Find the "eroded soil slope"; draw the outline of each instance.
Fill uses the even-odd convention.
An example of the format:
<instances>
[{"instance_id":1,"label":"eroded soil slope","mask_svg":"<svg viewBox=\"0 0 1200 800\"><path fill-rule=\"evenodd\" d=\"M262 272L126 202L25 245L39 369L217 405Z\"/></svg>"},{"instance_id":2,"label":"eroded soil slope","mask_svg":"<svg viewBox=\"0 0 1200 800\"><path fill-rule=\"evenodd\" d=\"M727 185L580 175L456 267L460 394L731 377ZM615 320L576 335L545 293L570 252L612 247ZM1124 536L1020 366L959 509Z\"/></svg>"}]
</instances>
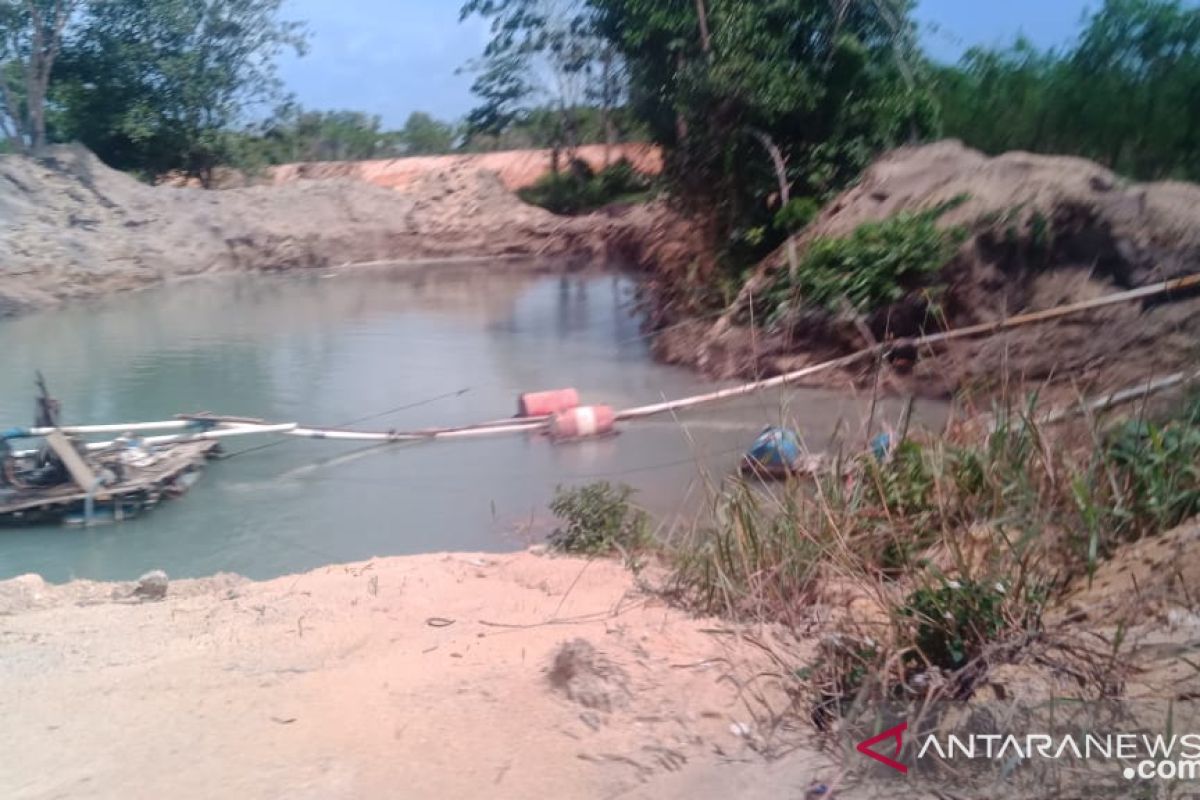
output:
<instances>
[{"instance_id":1,"label":"eroded soil slope","mask_svg":"<svg viewBox=\"0 0 1200 800\"><path fill-rule=\"evenodd\" d=\"M1200 271L1200 187L1182 183L1131 184L1094 163L1082 159L1013 153L991 158L952 141L893 151L870 168L857 185L828 205L798 241L800 256L813 238L845 236L864 222L881 220L902 211L930 209L959 198L960 203L942 216L940 225L965 227L967 240L937 280L945 289L940 302L950 328L994 320L1023 311L1047 308ZM1172 302L1119 305L977 341L957 343L924 356L907 382L917 390L939 392L975 386L988 391L1005 371L1015 379L1084 382L1097 375L1114 385L1195 362L1200 341L1200 301L1174 297ZM772 374L857 349L866 344L861 327L823 312L805 315L786 337L780 330L751 334L747 312L752 299L787 261L782 251L767 261L720 321L679 326L662 338L661 352L671 360L692 362L717 375ZM918 334L923 314L900 306L884 309L867 320L875 336Z\"/></svg>"},{"instance_id":2,"label":"eroded soil slope","mask_svg":"<svg viewBox=\"0 0 1200 800\"><path fill-rule=\"evenodd\" d=\"M326 267L379 260L431 258L577 255L599 259L666 210L657 206L565 219L519 201L495 174L468 164L421 170L398 191L353 178L305 181L216 192L164 186L151 187L108 168L83 148L60 146L38 160L17 156L0 156L0 315L175 278L226 270L261 270Z\"/></svg>"}]
</instances>

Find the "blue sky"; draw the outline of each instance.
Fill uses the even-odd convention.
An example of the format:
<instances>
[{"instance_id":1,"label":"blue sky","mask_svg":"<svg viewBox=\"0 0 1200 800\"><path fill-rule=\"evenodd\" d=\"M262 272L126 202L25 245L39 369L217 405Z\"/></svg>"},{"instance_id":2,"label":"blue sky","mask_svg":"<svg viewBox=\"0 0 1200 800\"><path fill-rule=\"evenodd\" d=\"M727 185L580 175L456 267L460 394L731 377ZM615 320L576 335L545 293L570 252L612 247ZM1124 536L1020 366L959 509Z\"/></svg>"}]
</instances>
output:
<instances>
[{"instance_id":1,"label":"blue sky","mask_svg":"<svg viewBox=\"0 0 1200 800\"><path fill-rule=\"evenodd\" d=\"M286 18L307 21L311 34L309 54L301 59L287 57L281 64L282 78L304 107L316 109L354 109L381 115L387 127L399 127L412 110L423 110L445 119L461 118L472 106L469 76L456 74L456 70L481 51L486 41L486 27L477 20L458 23L458 0L285 0ZM955 60L969 45L1005 43L1021 31L1040 45L1055 45L1073 38L1085 9L1096 5L1100 0L1004 0L998 3L981 0L920 0L917 14L929 52L941 60Z\"/></svg>"}]
</instances>

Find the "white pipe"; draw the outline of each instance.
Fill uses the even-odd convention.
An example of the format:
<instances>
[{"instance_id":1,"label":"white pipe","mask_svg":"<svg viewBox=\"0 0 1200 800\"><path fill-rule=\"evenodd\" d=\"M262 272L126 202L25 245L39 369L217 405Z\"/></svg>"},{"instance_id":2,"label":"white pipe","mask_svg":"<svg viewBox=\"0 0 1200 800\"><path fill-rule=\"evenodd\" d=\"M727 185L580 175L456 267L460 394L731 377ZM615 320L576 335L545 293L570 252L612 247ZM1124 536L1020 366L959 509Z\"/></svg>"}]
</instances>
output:
<instances>
[{"instance_id":1,"label":"white pipe","mask_svg":"<svg viewBox=\"0 0 1200 800\"><path fill-rule=\"evenodd\" d=\"M118 424L107 424L72 426L66 426L59 428L45 427L28 429L27 433L30 438L45 436L58 429L67 435L118 434L126 432L183 430L192 427L200 429L203 424L188 420L174 420L153 422Z\"/></svg>"},{"instance_id":2,"label":"white pipe","mask_svg":"<svg viewBox=\"0 0 1200 800\"><path fill-rule=\"evenodd\" d=\"M932 334L908 340L909 345L917 346L928 345L963 338L968 338L1055 319L1111 305L1150 297L1200 286L1200 274L1194 274L1131 290L1107 295L1081 302L1023 314L1000 320ZM850 365L865 357L884 351L888 345L880 344L850 354L846 356L817 364L769 379L750 383L703 395L629 409L618 413L615 419L622 421L673 411L715 401L737 397L784 385L819 372Z\"/></svg>"},{"instance_id":3,"label":"white pipe","mask_svg":"<svg viewBox=\"0 0 1200 800\"><path fill-rule=\"evenodd\" d=\"M291 436L314 439L349 441L390 442L466 438L516 433L530 432L546 426L546 422L539 420L449 429L408 432L369 432L308 428L299 428L286 432Z\"/></svg>"},{"instance_id":4,"label":"white pipe","mask_svg":"<svg viewBox=\"0 0 1200 800\"><path fill-rule=\"evenodd\" d=\"M142 438L141 444L149 446L210 440L260 434L288 433L296 429L297 423L270 425L242 425L219 428L193 434L168 435ZM102 451L118 445L120 442L116 440L87 443L86 448L88 452ZM17 457L26 457L37 454L38 450L25 450L12 453Z\"/></svg>"},{"instance_id":5,"label":"white pipe","mask_svg":"<svg viewBox=\"0 0 1200 800\"><path fill-rule=\"evenodd\" d=\"M250 435L280 433L289 433L297 428L297 423L283 423L268 425L246 424L236 425L204 431L199 433L174 436L168 436L148 437L142 440L142 444L155 445L182 442L211 440Z\"/></svg>"}]
</instances>

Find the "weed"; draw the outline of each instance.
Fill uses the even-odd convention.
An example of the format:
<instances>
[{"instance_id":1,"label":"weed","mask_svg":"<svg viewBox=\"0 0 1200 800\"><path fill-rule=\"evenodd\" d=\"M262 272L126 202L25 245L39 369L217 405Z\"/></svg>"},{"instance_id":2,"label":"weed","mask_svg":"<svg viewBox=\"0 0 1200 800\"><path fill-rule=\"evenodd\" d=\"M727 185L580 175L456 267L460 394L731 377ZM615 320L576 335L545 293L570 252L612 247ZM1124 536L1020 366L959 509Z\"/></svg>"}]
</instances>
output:
<instances>
[{"instance_id":1,"label":"weed","mask_svg":"<svg viewBox=\"0 0 1200 800\"><path fill-rule=\"evenodd\" d=\"M868 311L900 300L913 291L928 285L934 275L945 266L965 237L964 228L939 229L935 222L952 204L919 213L904 212L888 219L861 225L850 236L841 238L819 237L810 243L794 276L788 272L780 271L764 296L768 322L776 323L799 305L837 310L844 300L857 310Z\"/></svg>"},{"instance_id":2,"label":"weed","mask_svg":"<svg viewBox=\"0 0 1200 800\"><path fill-rule=\"evenodd\" d=\"M640 548L648 539L648 515L630 503L634 490L625 484L615 486L604 481L571 488L558 487L549 508L562 523L548 538L552 550L581 555L601 555L619 551L628 554Z\"/></svg>"},{"instance_id":3,"label":"weed","mask_svg":"<svg viewBox=\"0 0 1200 800\"><path fill-rule=\"evenodd\" d=\"M906 656L914 666L923 663L942 669L957 670L981 655L986 645L1013 629L1031 632L1040 627L1041 613L1041 597L1035 591L1024 597L1011 598L1004 581L983 582L969 579L960 580L942 579L933 585L919 588L909 594L899 611L913 623L912 640L913 650Z\"/></svg>"}]
</instances>

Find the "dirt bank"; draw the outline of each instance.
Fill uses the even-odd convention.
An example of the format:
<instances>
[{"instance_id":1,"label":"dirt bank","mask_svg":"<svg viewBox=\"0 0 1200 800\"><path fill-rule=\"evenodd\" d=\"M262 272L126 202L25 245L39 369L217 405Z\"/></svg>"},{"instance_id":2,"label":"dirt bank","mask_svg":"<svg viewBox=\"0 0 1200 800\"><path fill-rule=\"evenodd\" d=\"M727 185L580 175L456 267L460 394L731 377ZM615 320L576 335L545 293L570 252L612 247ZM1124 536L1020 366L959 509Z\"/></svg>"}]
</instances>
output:
<instances>
[{"instance_id":1,"label":"dirt bank","mask_svg":"<svg viewBox=\"0 0 1200 800\"><path fill-rule=\"evenodd\" d=\"M263 177L268 184L281 185L307 179L351 178L387 188L407 189L428 173L443 171L486 171L496 174L505 188L512 191L529 186L552 169L553 152L544 149L456 155L422 156L355 162L315 162L284 165L268 169ZM587 162L595 172L620 159L628 160L638 171L648 175L657 175L662 169L662 152L652 144L618 144L609 149L602 145L582 146L572 156Z\"/></svg>"},{"instance_id":2,"label":"dirt bank","mask_svg":"<svg viewBox=\"0 0 1200 800\"><path fill-rule=\"evenodd\" d=\"M741 641L727 622L691 617L638 590L628 572L614 562L556 559L526 553L506 556L436 555L376 560L257 583L230 576L172 583L162 602L136 602L130 584L77 583L50 587L33 575L0 583L0 713L5 718L0 793L4 798L99 797L245 798L470 797L802 797L808 781L821 776L828 763L805 748L765 770L758 750L790 734L771 730L765 721L788 704L777 680L762 674L778 671L762 648ZM773 630L754 627L755 641L778 645Z\"/></svg>"},{"instance_id":3,"label":"dirt bank","mask_svg":"<svg viewBox=\"0 0 1200 800\"><path fill-rule=\"evenodd\" d=\"M619 255L626 243L639 240L638 232L669 212L662 206L639 207L574 218L561 218L519 201L494 174L467 163L428 168L406 176L402 192L350 178L310 181L209 192L198 189L148 186L108 168L82 148L58 147L40 159L0 155L0 315L187 276L233 270L277 270L326 267L370 261L468 257L533 257L605 259Z\"/></svg>"},{"instance_id":4,"label":"dirt bank","mask_svg":"<svg viewBox=\"0 0 1200 800\"><path fill-rule=\"evenodd\" d=\"M942 226L963 226L969 235L937 282L946 288L940 305L951 328L994 320L1023 311L1040 309L1200 271L1200 186L1178 183L1131 184L1098 165L1082 159L1010 153L992 159L950 140L925 146L897 150L876 162L856 185L829 205L798 240L800 254L815 237L845 236L864 222L881 220L904 210L930 209L958 198L966 198L941 218ZM937 393L976 388L988 392L1005 372L1016 379L1119 385L1195 362L1200 333L1200 301L1192 300L1144 306L1130 303L982 340L958 343L924 355L910 378L891 377L903 389ZM669 360L690 363L719 376L774 374L861 348L866 340L854 322L817 312L801 318L791 331L750 331L748 306L786 260L782 251L767 261L730 310L717 321L684 323L662 337L659 352ZM924 313L902 305L885 309L866 320L875 337L915 335Z\"/></svg>"}]
</instances>

